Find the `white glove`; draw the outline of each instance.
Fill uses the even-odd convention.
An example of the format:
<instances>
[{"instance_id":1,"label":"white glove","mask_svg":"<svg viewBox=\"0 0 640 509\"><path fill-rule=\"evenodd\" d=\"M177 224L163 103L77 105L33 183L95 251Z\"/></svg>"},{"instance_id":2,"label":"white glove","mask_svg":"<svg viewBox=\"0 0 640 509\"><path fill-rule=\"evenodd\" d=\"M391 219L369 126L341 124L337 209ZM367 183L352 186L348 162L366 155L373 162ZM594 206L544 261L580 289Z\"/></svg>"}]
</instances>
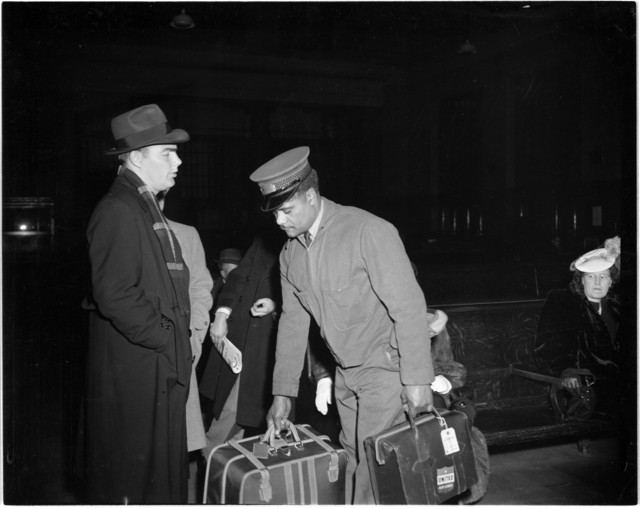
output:
<instances>
[{"instance_id":1,"label":"white glove","mask_svg":"<svg viewBox=\"0 0 640 509\"><path fill-rule=\"evenodd\" d=\"M452 386L448 379L442 375L437 375L434 380L431 384L431 388L433 392L440 394L447 394L452 388Z\"/></svg>"},{"instance_id":2,"label":"white glove","mask_svg":"<svg viewBox=\"0 0 640 509\"><path fill-rule=\"evenodd\" d=\"M318 411L324 415L326 415L328 411L328 405L332 403L332 389L333 383L330 377L324 377L317 383L315 404Z\"/></svg>"}]
</instances>

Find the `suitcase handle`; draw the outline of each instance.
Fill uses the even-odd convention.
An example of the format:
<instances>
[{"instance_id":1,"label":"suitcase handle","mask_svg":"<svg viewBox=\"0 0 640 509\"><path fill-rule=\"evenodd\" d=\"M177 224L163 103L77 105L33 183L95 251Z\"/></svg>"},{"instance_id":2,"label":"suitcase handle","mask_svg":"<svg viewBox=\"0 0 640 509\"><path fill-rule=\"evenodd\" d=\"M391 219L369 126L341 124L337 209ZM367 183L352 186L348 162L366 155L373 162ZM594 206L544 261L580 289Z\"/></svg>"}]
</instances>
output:
<instances>
[{"instance_id":1,"label":"suitcase handle","mask_svg":"<svg viewBox=\"0 0 640 509\"><path fill-rule=\"evenodd\" d=\"M288 447L294 446L299 449L303 449L304 445L300 438L298 431L305 435L319 445L329 453L330 459L327 474L329 482L333 483L337 481L339 477L339 456L336 450L319 437L303 426L297 426L289 421L288 429L292 432L295 441L287 444ZM276 452L280 449L275 443L275 428L269 427L263 438L269 437L270 448L273 448Z\"/></svg>"},{"instance_id":2,"label":"suitcase handle","mask_svg":"<svg viewBox=\"0 0 640 509\"><path fill-rule=\"evenodd\" d=\"M271 425L261 438L261 442L269 442L270 454L272 450L276 452L272 453L275 454L283 447L295 447L299 449L303 448L302 442L300 439L297 427L293 423L289 423L288 429L293 435L293 442L287 442L285 438L281 438L278 442L275 436L275 428Z\"/></svg>"},{"instance_id":3,"label":"suitcase handle","mask_svg":"<svg viewBox=\"0 0 640 509\"><path fill-rule=\"evenodd\" d=\"M427 416L429 414L434 414L434 416L439 422L441 426L445 429L448 427L445 420L435 408L430 412L422 412L414 417L408 412L406 412L410 427L415 431L417 430L415 420L421 417ZM385 465L385 460L381 451L381 441L389 435L389 430L386 432L381 434L375 438L374 445L376 461L380 465ZM395 429L395 427L390 429Z\"/></svg>"},{"instance_id":4,"label":"suitcase handle","mask_svg":"<svg viewBox=\"0 0 640 509\"><path fill-rule=\"evenodd\" d=\"M417 414L414 419L411 413L407 411L406 414L412 429L416 429L415 419L424 415L430 414L431 413L435 414L436 417L440 424L443 429L447 429L448 426L445 419L442 417L434 406L432 412L421 412Z\"/></svg>"}]
</instances>

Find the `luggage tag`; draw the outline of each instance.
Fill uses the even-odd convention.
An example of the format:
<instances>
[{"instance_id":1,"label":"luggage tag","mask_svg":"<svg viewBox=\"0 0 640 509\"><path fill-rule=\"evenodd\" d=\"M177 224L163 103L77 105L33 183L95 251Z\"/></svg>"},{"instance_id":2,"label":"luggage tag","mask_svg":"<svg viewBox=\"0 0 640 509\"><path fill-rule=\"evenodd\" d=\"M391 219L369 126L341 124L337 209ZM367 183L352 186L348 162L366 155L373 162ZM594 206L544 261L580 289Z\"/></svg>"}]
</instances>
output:
<instances>
[{"instance_id":1,"label":"luggage tag","mask_svg":"<svg viewBox=\"0 0 640 509\"><path fill-rule=\"evenodd\" d=\"M289 442L285 438L279 437L274 437L273 441L267 442L259 441L253 444L253 449L252 451L255 456L260 459L268 459L269 456L277 454L279 450L289 445Z\"/></svg>"},{"instance_id":2,"label":"luggage tag","mask_svg":"<svg viewBox=\"0 0 640 509\"><path fill-rule=\"evenodd\" d=\"M270 447L268 443L262 442L258 442L253 444L253 449L252 451L255 456L260 459L269 459L269 453Z\"/></svg>"},{"instance_id":3,"label":"luggage tag","mask_svg":"<svg viewBox=\"0 0 640 509\"><path fill-rule=\"evenodd\" d=\"M460 450L455 431L455 429L451 428L447 428L441 431L441 436L444 448L445 455L450 455L454 453L459 452Z\"/></svg>"},{"instance_id":4,"label":"luggage tag","mask_svg":"<svg viewBox=\"0 0 640 509\"><path fill-rule=\"evenodd\" d=\"M450 455L460 451L459 445L458 443L456 434L454 429L447 426L445 419L440 416L436 411L436 416L439 421L441 426L444 428L441 432L441 438L443 445L445 455Z\"/></svg>"}]
</instances>

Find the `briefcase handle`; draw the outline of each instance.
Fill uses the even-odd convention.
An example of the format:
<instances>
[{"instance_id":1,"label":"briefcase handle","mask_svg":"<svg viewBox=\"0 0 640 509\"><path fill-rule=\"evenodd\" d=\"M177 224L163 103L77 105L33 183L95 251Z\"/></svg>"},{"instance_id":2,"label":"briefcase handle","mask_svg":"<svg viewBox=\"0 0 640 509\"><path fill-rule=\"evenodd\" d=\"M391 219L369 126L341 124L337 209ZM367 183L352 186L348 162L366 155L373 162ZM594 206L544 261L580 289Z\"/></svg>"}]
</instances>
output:
<instances>
[{"instance_id":1,"label":"briefcase handle","mask_svg":"<svg viewBox=\"0 0 640 509\"><path fill-rule=\"evenodd\" d=\"M382 454L381 447L381 442L390 436L394 435L398 432L398 428L401 427L406 426L406 422L395 426L378 435L374 440L373 444L377 463L381 465L385 465L385 460ZM406 414L411 428L417 433L417 429L415 420L429 414L434 414L434 417L439 421L441 428L442 426L445 430L448 426L445 420L435 408L430 412L421 412L414 417L410 412L406 411Z\"/></svg>"},{"instance_id":2,"label":"briefcase handle","mask_svg":"<svg viewBox=\"0 0 640 509\"><path fill-rule=\"evenodd\" d=\"M416 429L415 419L424 415L431 413L433 413L439 422L442 428L445 429L448 427L446 421L440 414L434 406L431 412L421 412L417 414L414 418L411 412L407 411L405 412L412 429Z\"/></svg>"}]
</instances>

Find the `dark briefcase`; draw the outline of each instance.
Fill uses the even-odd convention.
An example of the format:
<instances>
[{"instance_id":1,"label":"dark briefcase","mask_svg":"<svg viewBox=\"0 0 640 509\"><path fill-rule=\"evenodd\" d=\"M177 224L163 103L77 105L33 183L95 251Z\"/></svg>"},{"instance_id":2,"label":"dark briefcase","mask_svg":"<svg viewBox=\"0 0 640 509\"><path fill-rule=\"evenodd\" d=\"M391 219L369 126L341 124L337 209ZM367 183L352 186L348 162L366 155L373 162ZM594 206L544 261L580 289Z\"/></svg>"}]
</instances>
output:
<instances>
[{"instance_id":1,"label":"dark briefcase","mask_svg":"<svg viewBox=\"0 0 640 509\"><path fill-rule=\"evenodd\" d=\"M470 437L470 429L466 414L460 412L442 410L433 414L420 416L413 421L394 426L376 436L365 439L365 447L375 499L378 504L439 504L469 489L478 479Z\"/></svg>"},{"instance_id":2,"label":"dark briefcase","mask_svg":"<svg viewBox=\"0 0 640 509\"><path fill-rule=\"evenodd\" d=\"M273 505L290 504L345 504L345 486L346 452L332 443L327 436L320 436L308 425L291 426L293 441L278 439L263 444L260 436L230 441L213 449L208 457L206 470L203 503L224 504L269 504Z\"/></svg>"}]
</instances>

